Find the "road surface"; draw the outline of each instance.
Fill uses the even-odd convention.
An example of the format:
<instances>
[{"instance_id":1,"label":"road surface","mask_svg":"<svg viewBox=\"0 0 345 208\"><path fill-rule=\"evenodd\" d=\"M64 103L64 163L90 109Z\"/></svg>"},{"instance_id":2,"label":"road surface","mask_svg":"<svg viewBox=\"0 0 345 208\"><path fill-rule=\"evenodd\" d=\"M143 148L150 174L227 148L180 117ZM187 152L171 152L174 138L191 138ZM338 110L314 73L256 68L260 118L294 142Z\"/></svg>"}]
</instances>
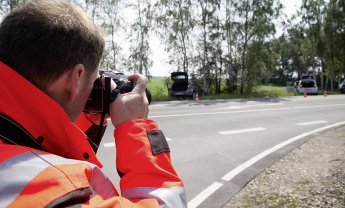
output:
<instances>
[{"instance_id":1,"label":"road surface","mask_svg":"<svg viewBox=\"0 0 345 208\"><path fill-rule=\"evenodd\" d=\"M172 159L174 166L185 183L189 208L198 207L220 207L234 194L266 167L297 146L310 136L335 125L342 125L345 120L343 114L345 110L345 96L339 95L335 96L311 96L305 97L301 96L277 98L222 100L202 101L177 101L151 104L149 117L157 122L167 138L170 146ZM115 167L115 145L112 137L114 128L108 127L99 149L98 156L105 166L104 170L114 183L119 183Z\"/></svg>"}]
</instances>

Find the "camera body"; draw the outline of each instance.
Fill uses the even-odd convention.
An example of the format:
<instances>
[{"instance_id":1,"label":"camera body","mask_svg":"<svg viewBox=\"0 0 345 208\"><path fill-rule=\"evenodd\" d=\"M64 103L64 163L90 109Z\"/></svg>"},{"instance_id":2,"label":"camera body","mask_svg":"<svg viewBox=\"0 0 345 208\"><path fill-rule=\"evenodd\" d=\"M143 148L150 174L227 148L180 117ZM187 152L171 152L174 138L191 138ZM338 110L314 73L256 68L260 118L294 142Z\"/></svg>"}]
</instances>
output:
<instances>
[{"instance_id":1,"label":"camera body","mask_svg":"<svg viewBox=\"0 0 345 208\"><path fill-rule=\"evenodd\" d=\"M106 114L109 114L110 103L115 99L118 93L124 94L132 91L135 86L135 82L127 80L127 77L122 73L105 73L101 71L100 75L102 75L95 80L91 93L84 108L83 112L90 114L96 114L100 115L100 121L98 129L97 135L88 135L88 140L92 147L95 152L96 152L103 136L105 130L104 126L103 126ZM150 105L151 99L151 95L150 91L146 88L146 96L148 101ZM116 89L112 91L111 87L111 83L112 79L116 84Z\"/></svg>"},{"instance_id":2,"label":"camera body","mask_svg":"<svg viewBox=\"0 0 345 208\"><path fill-rule=\"evenodd\" d=\"M111 79L117 84L116 89L120 92L118 93L124 94L132 91L135 85L136 84L132 81L127 80L127 77L122 73L111 73L113 72L106 73L101 71L100 74L101 76L94 83L93 88L85 106L83 112L91 114L109 114L109 108L111 100ZM146 88L146 95L149 103L151 103L151 95L150 91ZM104 79L105 77L104 84L106 86L103 86L102 78L104 75Z\"/></svg>"}]
</instances>

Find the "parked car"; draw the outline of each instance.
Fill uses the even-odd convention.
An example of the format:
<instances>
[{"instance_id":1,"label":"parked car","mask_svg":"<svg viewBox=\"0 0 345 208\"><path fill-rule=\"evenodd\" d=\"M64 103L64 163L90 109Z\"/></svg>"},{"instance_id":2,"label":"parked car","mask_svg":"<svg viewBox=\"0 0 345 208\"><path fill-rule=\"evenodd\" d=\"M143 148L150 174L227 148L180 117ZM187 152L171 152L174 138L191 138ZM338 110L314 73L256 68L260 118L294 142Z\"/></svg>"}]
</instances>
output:
<instances>
[{"instance_id":1,"label":"parked car","mask_svg":"<svg viewBox=\"0 0 345 208\"><path fill-rule=\"evenodd\" d=\"M308 79L303 79L299 80L297 87L297 93L301 94L305 94L304 93L317 95L318 93L318 89L316 81L314 79L306 78Z\"/></svg>"},{"instance_id":2,"label":"parked car","mask_svg":"<svg viewBox=\"0 0 345 208\"><path fill-rule=\"evenodd\" d=\"M344 80L339 84L339 88L338 88L340 93L345 93L345 80Z\"/></svg>"},{"instance_id":3,"label":"parked car","mask_svg":"<svg viewBox=\"0 0 345 208\"><path fill-rule=\"evenodd\" d=\"M189 97L194 98L196 95L196 87L193 81L189 80L188 78L188 74L185 72L172 72L171 75L171 79L173 82L170 91L170 96L183 97Z\"/></svg>"}]
</instances>

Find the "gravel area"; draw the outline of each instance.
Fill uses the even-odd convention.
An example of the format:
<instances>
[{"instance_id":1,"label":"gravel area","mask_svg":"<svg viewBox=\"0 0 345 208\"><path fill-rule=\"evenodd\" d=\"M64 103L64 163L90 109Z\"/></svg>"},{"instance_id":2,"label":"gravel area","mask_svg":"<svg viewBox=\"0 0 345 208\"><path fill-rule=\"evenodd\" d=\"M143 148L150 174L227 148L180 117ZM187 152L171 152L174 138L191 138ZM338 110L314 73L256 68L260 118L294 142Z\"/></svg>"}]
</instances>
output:
<instances>
[{"instance_id":1,"label":"gravel area","mask_svg":"<svg viewBox=\"0 0 345 208\"><path fill-rule=\"evenodd\" d=\"M299 207L341 208L345 208L345 127L340 127L323 133L309 140L305 143L285 156L265 170L250 182L222 208L232 208L275 207L289 208Z\"/></svg>"}]
</instances>

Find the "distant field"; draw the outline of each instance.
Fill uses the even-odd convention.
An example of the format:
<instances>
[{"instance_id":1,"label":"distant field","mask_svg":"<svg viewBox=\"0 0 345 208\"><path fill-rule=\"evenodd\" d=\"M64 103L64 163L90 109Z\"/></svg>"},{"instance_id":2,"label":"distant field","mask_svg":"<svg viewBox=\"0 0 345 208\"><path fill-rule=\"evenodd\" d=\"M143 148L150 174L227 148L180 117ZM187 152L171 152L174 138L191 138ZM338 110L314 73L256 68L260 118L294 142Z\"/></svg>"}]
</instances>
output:
<instances>
[{"instance_id":1,"label":"distant field","mask_svg":"<svg viewBox=\"0 0 345 208\"><path fill-rule=\"evenodd\" d=\"M219 95L213 95L205 96L204 99L223 99L240 98L261 97L268 97L266 96L272 97L293 96L294 96L294 93L288 92L287 91L285 87L279 86L268 86L264 85L266 86L259 86L255 88L251 94L244 95L242 94L237 93L231 94L224 93ZM167 96L168 95L168 90L166 86L165 87L164 79L162 78L153 78L149 81L148 86L148 88L151 92L153 101L162 101L173 100L177 98Z\"/></svg>"}]
</instances>

